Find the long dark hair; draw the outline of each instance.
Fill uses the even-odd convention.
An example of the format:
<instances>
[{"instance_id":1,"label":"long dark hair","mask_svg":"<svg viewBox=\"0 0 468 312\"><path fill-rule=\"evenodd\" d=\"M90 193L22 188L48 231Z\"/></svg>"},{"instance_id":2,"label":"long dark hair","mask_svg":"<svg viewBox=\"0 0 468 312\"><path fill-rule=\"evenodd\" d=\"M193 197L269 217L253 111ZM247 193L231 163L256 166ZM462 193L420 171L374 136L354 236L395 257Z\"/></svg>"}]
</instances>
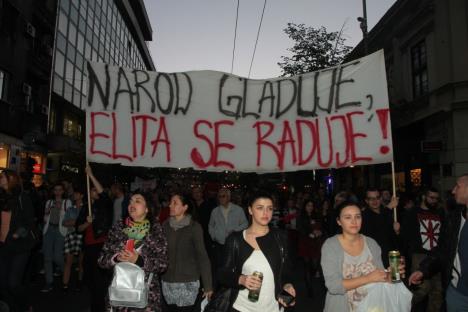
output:
<instances>
[{"instance_id":1,"label":"long dark hair","mask_svg":"<svg viewBox=\"0 0 468 312\"><path fill-rule=\"evenodd\" d=\"M320 209L317 204L313 199L309 199L305 201L302 208L301 215L306 216L308 216L306 209L306 207L308 203L312 203L313 207L313 211L311 213L310 218L311 218L315 219L320 217L321 215Z\"/></svg>"},{"instance_id":2,"label":"long dark hair","mask_svg":"<svg viewBox=\"0 0 468 312\"><path fill-rule=\"evenodd\" d=\"M22 189L22 182L21 178L17 172L10 170L5 170L0 173L0 174L5 176L7 180L8 186L7 184L7 188L5 191L10 194L17 194L21 193Z\"/></svg>"},{"instance_id":3,"label":"long dark hair","mask_svg":"<svg viewBox=\"0 0 468 312\"><path fill-rule=\"evenodd\" d=\"M136 192L132 194L132 196L136 195L140 195L144 198L146 206L146 207L148 210L146 217L146 219L148 219L152 227L154 223L155 225L156 219L154 213L154 205L152 201L150 196L148 194L141 192Z\"/></svg>"}]
</instances>

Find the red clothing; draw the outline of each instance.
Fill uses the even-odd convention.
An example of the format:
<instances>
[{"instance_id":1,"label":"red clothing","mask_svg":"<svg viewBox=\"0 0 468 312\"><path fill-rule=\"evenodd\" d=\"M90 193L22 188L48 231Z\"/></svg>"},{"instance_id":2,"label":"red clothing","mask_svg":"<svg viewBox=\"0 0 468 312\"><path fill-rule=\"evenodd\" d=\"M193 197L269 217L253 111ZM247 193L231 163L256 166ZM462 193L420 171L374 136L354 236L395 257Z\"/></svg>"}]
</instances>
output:
<instances>
[{"instance_id":1,"label":"red clothing","mask_svg":"<svg viewBox=\"0 0 468 312\"><path fill-rule=\"evenodd\" d=\"M85 229L84 236L84 244L87 245L102 244L106 241L107 237L107 235L104 235L100 237L97 239L94 237L94 233L91 225L90 225Z\"/></svg>"},{"instance_id":2,"label":"red clothing","mask_svg":"<svg viewBox=\"0 0 468 312\"><path fill-rule=\"evenodd\" d=\"M160 212L158 218L159 223L162 224L169 218L170 214L170 212L169 207L165 207L160 210Z\"/></svg>"}]
</instances>

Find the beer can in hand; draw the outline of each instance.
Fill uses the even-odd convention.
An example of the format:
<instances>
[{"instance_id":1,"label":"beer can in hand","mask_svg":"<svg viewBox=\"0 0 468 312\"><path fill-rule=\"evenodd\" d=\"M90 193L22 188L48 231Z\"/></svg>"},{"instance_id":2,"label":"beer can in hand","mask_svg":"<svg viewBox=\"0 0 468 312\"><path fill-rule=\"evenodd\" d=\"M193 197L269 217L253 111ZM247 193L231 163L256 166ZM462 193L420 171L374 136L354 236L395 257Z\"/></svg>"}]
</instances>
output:
<instances>
[{"instance_id":1,"label":"beer can in hand","mask_svg":"<svg viewBox=\"0 0 468 312\"><path fill-rule=\"evenodd\" d=\"M252 302L256 302L259 300L259 296L261 288L262 287L257 288L259 289L249 290L248 299ZM262 281L263 281L263 273L261 272L255 271L251 274L254 276L258 278Z\"/></svg>"},{"instance_id":2,"label":"beer can in hand","mask_svg":"<svg viewBox=\"0 0 468 312\"><path fill-rule=\"evenodd\" d=\"M391 280L394 284L395 283L401 282L399 267L401 261L400 258L401 258L400 253L398 250L392 250L394 251L389 251L389 262L390 268Z\"/></svg>"}]
</instances>

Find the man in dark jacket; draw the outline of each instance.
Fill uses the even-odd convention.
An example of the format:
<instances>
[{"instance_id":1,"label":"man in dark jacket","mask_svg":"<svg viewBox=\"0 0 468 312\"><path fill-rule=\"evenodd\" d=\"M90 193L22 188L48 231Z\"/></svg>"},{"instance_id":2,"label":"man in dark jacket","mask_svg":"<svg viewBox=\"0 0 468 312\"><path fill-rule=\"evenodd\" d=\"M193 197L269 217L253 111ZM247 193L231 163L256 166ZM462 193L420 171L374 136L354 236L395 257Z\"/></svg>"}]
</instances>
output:
<instances>
[{"instance_id":1,"label":"man in dark jacket","mask_svg":"<svg viewBox=\"0 0 468 312\"><path fill-rule=\"evenodd\" d=\"M398 249L398 236L400 228L400 224L397 222L393 222L393 218L392 209L396 209L399 201L393 197L389 205L391 205L386 207L382 205L380 190L375 189L368 189L366 193L366 207L362 214L362 224L361 233L374 239L379 245L382 251L382 260L385 267L389 266L388 257L388 251Z\"/></svg>"},{"instance_id":2,"label":"man in dark jacket","mask_svg":"<svg viewBox=\"0 0 468 312\"><path fill-rule=\"evenodd\" d=\"M94 186L90 189L91 207L91 215L88 215L88 209L81 209L80 214L76 223L77 230L84 233L84 246L83 250L84 254L83 263L84 275L83 280L89 291L91 298L91 312L100 312L105 310L105 298L109 277L109 273L100 268L97 263L102 248L107 238L107 234L112 224L113 208L111 199L104 191L103 187L95 177L90 167L88 165L86 172Z\"/></svg>"},{"instance_id":3,"label":"man in dark jacket","mask_svg":"<svg viewBox=\"0 0 468 312\"><path fill-rule=\"evenodd\" d=\"M458 206L452 210L448 211L442 227L438 245L421 263L418 271L412 273L409 279L409 284L420 284L423 278L430 278L438 272L442 272L442 284L446 292L447 311L468 311L468 222L465 222L467 217L468 197L468 173L467 173L458 178L455 186L452 191Z\"/></svg>"},{"instance_id":4,"label":"man in dark jacket","mask_svg":"<svg viewBox=\"0 0 468 312\"><path fill-rule=\"evenodd\" d=\"M412 266L412 271L417 270L421 261L429 254L431 250L437 247L443 218L443 211L440 206L440 199L438 190L434 188L429 188L423 193L421 205L413 210L407 213L403 219L401 235L408 247L406 253L410 259ZM418 311L439 312L442 301L442 294L440 274L437 274L430 279L426 279L413 293L413 310ZM428 298L427 303L425 303L425 298ZM416 304L419 309L414 309ZM427 308L423 306L427 304Z\"/></svg>"}]
</instances>

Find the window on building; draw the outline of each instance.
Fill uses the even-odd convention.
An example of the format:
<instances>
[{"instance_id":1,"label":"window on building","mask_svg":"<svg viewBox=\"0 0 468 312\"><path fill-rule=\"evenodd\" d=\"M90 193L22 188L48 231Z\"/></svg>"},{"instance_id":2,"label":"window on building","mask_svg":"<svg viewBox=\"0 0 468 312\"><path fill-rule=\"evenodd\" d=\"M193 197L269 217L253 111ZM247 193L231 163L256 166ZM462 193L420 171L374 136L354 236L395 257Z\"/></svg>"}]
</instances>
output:
<instances>
[{"instance_id":1,"label":"window on building","mask_svg":"<svg viewBox=\"0 0 468 312\"><path fill-rule=\"evenodd\" d=\"M79 139L81 135L81 126L78 121L78 118L69 115L65 115L64 117L64 121L63 134L70 137L74 138Z\"/></svg>"},{"instance_id":2,"label":"window on building","mask_svg":"<svg viewBox=\"0 0 468 312\"><path fill-rule=\"evenodd\" d=\"M8 90L9 74L6 72L0 69L0 100L4 100L5 101L7 100Z\"/></svg>"},{"instance_id":3,"label":"window on building","mask_svg":"<svg viewBox=\"0 0 468 312\"><path fill-rule=\"evenodd\" d=\"M50 111L49 121L50 119L49 125L49 129L50 133L51 133L55 134L56 128L56 111L54 107L52 107Z\"/></svg>"},{"instance_id":4,"label":"window on building","mask_svg":"<svg viewBox=\"0 0 468 312\"><path fill-rule=\"evenodd\" d=\"M0 144L0 168L6 168L8 165L8 148L6 145Z\"/></svg>"},{"instance_id":5,"label":"window on building","mask_svg":"<svg viewBox=\"0 0 468 312\"><path fill-rule=\"evenodd\" d=\"M421 96L428 93L428 85L427 62L426 45L424 40L423 40L411 48L411 60L412 68L413 90L413 94L414 98Z\"/></svg>"}]
</instances>

